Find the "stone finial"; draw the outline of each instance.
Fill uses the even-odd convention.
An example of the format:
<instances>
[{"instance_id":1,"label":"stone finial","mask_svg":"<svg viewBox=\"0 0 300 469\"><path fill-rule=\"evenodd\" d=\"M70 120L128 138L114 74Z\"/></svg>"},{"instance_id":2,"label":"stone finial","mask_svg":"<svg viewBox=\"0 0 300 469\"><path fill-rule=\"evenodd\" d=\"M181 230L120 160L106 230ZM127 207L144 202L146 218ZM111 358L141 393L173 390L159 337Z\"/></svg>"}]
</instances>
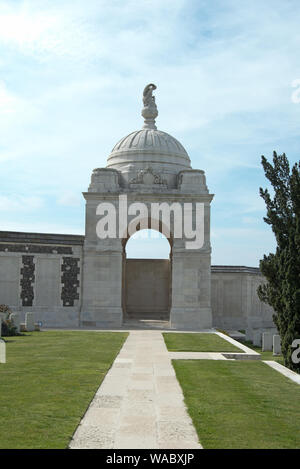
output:
<instances>
[{"instance_id":1,"label":"stone finial","mask_svg":"<svg viewBox=\"0 0 300 469\"><path fill-rule=\"evenodd\" d=\"M157 107L156 105L155 98L152 94L153 91L157 88L156 85L152 84L148 84L144 89L143 94L143 100L144 108L142 109L142 113L141 113L144 118L144 124L143 128L146 129L152 129L156 130L157 128L155 124L155 118L157 117L158 113Z\"/></svg>"}]
</instances>

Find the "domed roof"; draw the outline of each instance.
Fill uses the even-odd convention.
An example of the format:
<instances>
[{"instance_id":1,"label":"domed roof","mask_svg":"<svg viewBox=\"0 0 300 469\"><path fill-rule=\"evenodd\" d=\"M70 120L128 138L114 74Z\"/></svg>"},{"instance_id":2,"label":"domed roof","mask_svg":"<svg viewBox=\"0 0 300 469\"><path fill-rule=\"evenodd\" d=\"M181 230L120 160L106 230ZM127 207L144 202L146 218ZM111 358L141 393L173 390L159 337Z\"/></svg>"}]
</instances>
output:
<instances>
[{"instance_id":1,"label":"domed roof","mask_svg":"<svg viewBox=\"0 0 300 469\"><path fill-rule=\"evenodd\" d=\"M140 129L142 130L135 131L123 138L115 145L108 159L114 156L115 153L126 152L153 152L161 154L176 155L189 159L187 152L179 141L167 133L159 130L151 129Z\"/></svg>"},{"instance_id":2,"label":"domed roof","mask_svg":"<svg viewBox=\"0 0 300 469\"><path fill-rule=\"evenodd\" d=\"M177 173L183 169L191 168L190 159L185 149L179 141L167 133L162 131L158 130L155 124L155 118L158 114L154 96L152 96L152 91L157 87L151 83L144 90L143 99L144 107L142 112L145 122L142 129L131 133L120 140L113 148L107 160L107 167L113 167L121 171L130 165L145 166L150 164L159 165L168 165L168 172Z\"/></svg>"}]
</instances>

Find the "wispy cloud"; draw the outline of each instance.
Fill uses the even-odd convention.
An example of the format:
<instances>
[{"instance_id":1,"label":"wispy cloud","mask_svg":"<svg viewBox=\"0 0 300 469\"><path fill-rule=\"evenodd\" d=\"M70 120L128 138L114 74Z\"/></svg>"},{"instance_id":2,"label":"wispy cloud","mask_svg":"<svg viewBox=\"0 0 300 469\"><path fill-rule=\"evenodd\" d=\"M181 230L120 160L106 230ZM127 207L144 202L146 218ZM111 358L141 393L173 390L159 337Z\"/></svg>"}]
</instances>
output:
<instances>
[{"instance_id":1,"label":"wispy cloud","mask_svg":"<svg viewBox=\"0 0 300 469\"><path fill-rule=\"evenodd\" d=\"M260 161L260 154L271 155L272 150L286 151L292 161L296 159L299 145L300 105L292 101L293 82L300 77L299 51L300 47L300 6L298 0L263 2L256 0L241 3L234 0L126 0L73 0L50 0L41 2L37 0L2 0L0 7L0 147L1 191L4 198L10 193L22 194L26 197L42 197L44 209L52 220L46 225L41 216L40 226L67 227L63 221L70 209L79 211L70 220L70 224L82 214L81 191L86 190L92 169L106 164L107 157L116 140L142 125L140 114L142 88L151 81L157 83L158 127L180 139L190 154L193 166L206 170L208 186L217 194L212 206L214 228L219 229L230 223L237 229L250 217L262 217L263 205L258 195L258 186L264 185ZM252 257L257 259L260 240L256 240ZM28 222L21 220L18 230ZM240 241L236 240L232 247L233 251ZM61 223L56 223L58 212Z\"/></svg>"},{"instance_id":2,"label":"wispy cloud","mask_svg":"<svg viewBox=\"0 0 300 469\"><path fill-rule=\"evenodd\" d=\"M22 212L35 211L42 208L43 204L43 200L41 198L33 196L34 197L21 196L17 194L11 196L0 196L0 212Z\"/></svg>"},{"instance_id":3,"label":"wispy cloud","mask_svg":"<svg viewBox=\"0 0 300 469\"><path fill-rule=\"evenodd\" d=\"M75 207L79 206L82 201L82 198L78 192L74 193L75 192L63 192L59 197L56 202L60 205L68 207Z\"/></svg>"}]
</instances>

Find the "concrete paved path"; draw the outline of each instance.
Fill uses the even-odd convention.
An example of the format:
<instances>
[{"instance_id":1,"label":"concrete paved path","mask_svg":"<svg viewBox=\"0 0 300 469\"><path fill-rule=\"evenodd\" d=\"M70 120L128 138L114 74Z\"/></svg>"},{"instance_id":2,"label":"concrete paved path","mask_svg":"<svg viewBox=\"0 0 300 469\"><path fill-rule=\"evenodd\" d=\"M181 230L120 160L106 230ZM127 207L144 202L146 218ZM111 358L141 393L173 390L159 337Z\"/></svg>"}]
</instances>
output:
<instances>
[{"instance_id":1,"label":"concrete paved path","mask_svg":"<svg viewBox=\"0 0 300 469\"><path fill-rule=\"evenodd\" d=\"M183 401L183 395L171 364L170 355L167 350L161 332L150 330L146 331L132 331L97 392L90 406L76 431L70 444L70 448L88 448L123 449L127 448L148 449L194 449L201 448L196 432Z\"/></svg>"}]
</instances>

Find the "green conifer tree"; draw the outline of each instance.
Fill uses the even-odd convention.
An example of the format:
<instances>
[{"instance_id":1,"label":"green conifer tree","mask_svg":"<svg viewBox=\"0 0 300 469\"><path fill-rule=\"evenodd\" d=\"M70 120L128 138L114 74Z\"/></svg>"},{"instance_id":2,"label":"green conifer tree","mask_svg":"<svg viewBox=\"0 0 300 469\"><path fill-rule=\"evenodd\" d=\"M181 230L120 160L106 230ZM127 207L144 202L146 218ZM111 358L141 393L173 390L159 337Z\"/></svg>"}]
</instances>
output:
<instances>
[{"instance_id":1,"label":"green conifer tree","mask_svg":"<svg viewBox=\"0 0 300 469\"><path fill-rule=\"evenodd\" d=\"M300 178L299 163L295 164L291 171L286 154L278 155L274 151L273 156L273 165L262 155L262 165L266 176L274 190L273 198L267 189L260 188L260 194L266 203L267 215L263 220L271 226L277 242L276 252L265 256L260 262L260 270L268 282L258 288L258 295L260 299L273 307L275 313L273 317L281 338L281 344L285 365L295 371L300 372L300 363L295 363L291 356L295 350L292 346L293 341L300 338Z\"/></svg>"}]
</instances>

